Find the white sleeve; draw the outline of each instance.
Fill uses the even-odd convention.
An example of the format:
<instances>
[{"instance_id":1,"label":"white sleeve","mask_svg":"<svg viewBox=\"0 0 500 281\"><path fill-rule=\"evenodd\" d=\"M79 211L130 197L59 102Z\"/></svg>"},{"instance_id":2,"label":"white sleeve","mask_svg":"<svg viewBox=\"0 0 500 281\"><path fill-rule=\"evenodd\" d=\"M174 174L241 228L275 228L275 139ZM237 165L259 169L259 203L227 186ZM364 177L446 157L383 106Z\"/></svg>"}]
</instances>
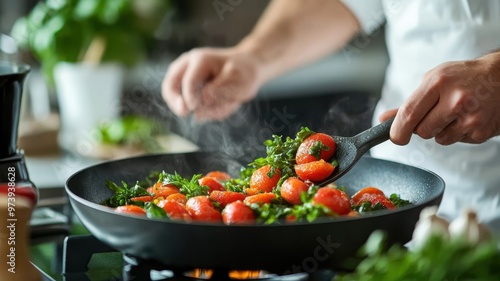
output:
<instances>
[{"instance_id":1,"label":"white sleeve","mask_svg":"<svg viewBox=\"0 0 500 281\"><path fill-rule=\"evenodd\" d=\"M382 25L385 21L385 16L383 7L382 0L340 0L357 18L361 26L362 32L370 33L374 31Z\"/></svg>"}]
</instances>

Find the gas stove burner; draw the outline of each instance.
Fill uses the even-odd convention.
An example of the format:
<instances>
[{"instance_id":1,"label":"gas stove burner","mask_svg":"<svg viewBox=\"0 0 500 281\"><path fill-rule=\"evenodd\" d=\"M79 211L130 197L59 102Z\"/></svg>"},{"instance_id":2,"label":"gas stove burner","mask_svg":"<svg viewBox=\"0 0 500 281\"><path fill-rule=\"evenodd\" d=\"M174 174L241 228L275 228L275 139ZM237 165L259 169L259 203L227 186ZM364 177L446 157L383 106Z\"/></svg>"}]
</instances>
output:
<instances>
[{"instance_id":1,"label":"gas stove burner","mask_svg":"<svg viewBox=\"0 0 500 281\"><path fill-rule=\"evenodd\" d=\"M210 280L225 281L238 280L261 281L305 281L310 280L309 275L305 273L301 273L282 276L263 272L254 275L255 271L250 272L252 273L240 272L236 276L234 272L206 270L194 270L194 272L201 271L199 275L193 275L193 271L177 274L170 270L165 270L159 271L153 270L149 272L151 281L166 281L170 280L175 281L201 281ZM137 276L133 276L135 277L129 280L137 280Z\"/></svg>"},{"instance_id":2,"label":"gas stove burner","mask_svg":"<svg viewBox=\"0 0 500 281\"><path fill-rule=\"evenodd\" d=\"M114 268L109 271L119 274L115 274L108 280L119 281L135 281L139 280L144 281L202 281L206 280L229 281L233 280L270 281L331 281L334 276L334 272L329 270L321 270L311 273L294 273L286 275L280 275L265 271L240 271L216 269L215 270L203 269L182 269L172 268L162 263L152 260L146 260L127 254L121 254L100 241L92 235L85 235L81 236L69 236L64 240L62 272L65 281L80 280L87 280L85 276L92 275L91 271L90 260L92 256L101 254L112 253L117 254L120 258L120 263L121 273Z\"/></svg>"},{"instance_id":3,"label":"gas stove burner","mask_svg":"<svg viewBox=\"0 0 500 281\"><path fill-rule=\"evenodd\" d=\"M153 281L160 280L198 281L209 280L225 281L238 280L263 281L273 281L277 280L290 281L305 281L309 280L309 275L305 273L291 274L282 276L261 270L225 270L197 269L185 271L179 270L161 269L167 267L154 261L145 260L126 254L123 255L124 263L123 274L124 280L149 280Z\"/></svg>"}]
</instances>

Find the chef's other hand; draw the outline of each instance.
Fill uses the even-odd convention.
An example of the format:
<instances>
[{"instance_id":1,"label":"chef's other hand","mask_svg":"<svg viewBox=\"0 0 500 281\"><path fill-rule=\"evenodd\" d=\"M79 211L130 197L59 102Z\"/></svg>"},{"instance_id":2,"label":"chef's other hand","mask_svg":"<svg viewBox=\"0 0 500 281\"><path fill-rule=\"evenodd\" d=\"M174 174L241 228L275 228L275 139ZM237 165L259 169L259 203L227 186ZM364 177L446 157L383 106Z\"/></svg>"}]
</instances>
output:
<instances>
[{"instance_id":1,"label":"chef's other hand","mask_svg":"<svg viewBox=\"0 0 500 281\"><path fill-rule=\"evenodd\" d=\"M381 115L380 119L384 120L392 116L398 111L390 132L391 140L396 144L403 145L407 144L414 133L425 139L435 138L436 142L443 145L449 145L457 142L472 143L482 143L495 136L500 135L500 52L495 52L475 60L443 63L425 74L421 84L404 103L398 110L390 110Z\"/></svg>"},{"instance_id":2,"label":"chef's other hand","mask_svg":"<svg viewBox=\"0 0 500 281\"><path fill-rule=\"evenodd\" d=\"M170 109L179 116L185 116L192 113L199 120L218 120L223 119L235 112L243 103L253 99L256 95L261 83L259 77L257 67L257 60L253 59L251 55L238 51L234 48L219 49L213 48L198 48L185 53L171 63L164 78L162 86L162 95Z\"/></svg>"}]
</instances>

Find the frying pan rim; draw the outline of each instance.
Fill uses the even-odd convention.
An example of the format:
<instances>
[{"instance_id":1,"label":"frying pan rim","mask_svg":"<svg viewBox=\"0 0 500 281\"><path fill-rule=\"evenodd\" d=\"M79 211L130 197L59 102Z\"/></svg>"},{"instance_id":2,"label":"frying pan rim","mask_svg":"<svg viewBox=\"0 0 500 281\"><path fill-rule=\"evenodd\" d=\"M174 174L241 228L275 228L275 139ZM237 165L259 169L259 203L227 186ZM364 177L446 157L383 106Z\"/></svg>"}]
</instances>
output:
<instances>
[{"instance_id":1,"label":"frying pan rim","mask_svg":"<svg viewBox=\"0 0 500 281\"><path fill-rule=\"evenodd\" d=\"M418 207L419 205L434 201L442 197L446 187L446 183L440 176L433 172L424 168L420 167L411 166L393 161L366 156L363 158L369 158L378 161L387 162L399 165L405 165L418 170L426 172L433 176L440 182L439 186L442 187L434 196L426 198L425 201L418 205L412 205L399 208L395 211L387 210L381 210L358 217L342 217L333 219L329 218L318 218L312 222L303 221L299 222L280 224L272 224L234 225L225 225L222 223L215 223L191 221L190 222L171 220L157 219L113 212L112 208L96 203L87 200L73 193L68 186L71 180L79 174L87 170L93 169L98 166L111 164L116 162L133 161L133 159L152 157L158 157L172 155L181 155L207 153L212 153L217 151L192 151L194 152L176 153L167 153L149 154L112 160L103 161L81 169L73 173L65 182L65 190L71 200L75 200L81 204L86 205L99 211L103 211L113 215L130 217L132 219L137 219L161 223L197 226L212 227L237 228L270 227L289 227L307 225L331 224L337 222L364 220L375 217L390 216L402 212L406 212Z\"/></svg>"}]
</instances>

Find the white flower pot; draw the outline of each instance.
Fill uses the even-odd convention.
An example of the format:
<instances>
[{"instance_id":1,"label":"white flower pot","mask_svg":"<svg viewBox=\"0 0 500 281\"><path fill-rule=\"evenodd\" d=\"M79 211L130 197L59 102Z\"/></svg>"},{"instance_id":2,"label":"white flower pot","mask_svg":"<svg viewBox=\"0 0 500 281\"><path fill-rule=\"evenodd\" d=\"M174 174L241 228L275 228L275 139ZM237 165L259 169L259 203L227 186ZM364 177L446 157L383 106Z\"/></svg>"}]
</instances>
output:
<instances>
[{"instance_id":1,"label":"white flower pot","mask_svg":"<svg viewBox=\"0 0 500 281\"><path fill-rule=\"evenodd\" d=\"M87 154L87 150L92 149L89 145L93 145L98 141L95 137L96 129L100 123L119 117L120 111L120 99L122 92L124 69L120 64L101 64L97 65L85 64L59 63L54 70L54 77L59 105L61 124L59 135L59 142L61 147L65 150L82 154Z\"/></svg>"}]
</instances>

